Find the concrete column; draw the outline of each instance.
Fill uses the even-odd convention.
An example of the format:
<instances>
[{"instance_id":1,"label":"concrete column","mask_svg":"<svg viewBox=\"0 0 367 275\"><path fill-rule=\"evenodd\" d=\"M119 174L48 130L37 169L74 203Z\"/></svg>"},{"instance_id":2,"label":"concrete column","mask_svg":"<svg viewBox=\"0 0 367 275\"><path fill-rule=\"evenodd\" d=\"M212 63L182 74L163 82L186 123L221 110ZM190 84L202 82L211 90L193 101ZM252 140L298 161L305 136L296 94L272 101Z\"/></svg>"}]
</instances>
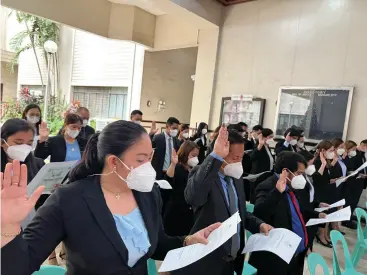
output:
<instances>
[{"instance_id":1,"label":"concrete column","mask_svg":"<svg viewBox=\"0 0 367 275\"><path fill-rule=\"evenodd\" d=\"M203 29L199 31L199 43L197 60L195 77L195 81L192 104L190 123L191 127L194 127L196 123L203 122L209 123L210 112L215 72L219 32L219 28Z\"/></svg>"}]
</instances>

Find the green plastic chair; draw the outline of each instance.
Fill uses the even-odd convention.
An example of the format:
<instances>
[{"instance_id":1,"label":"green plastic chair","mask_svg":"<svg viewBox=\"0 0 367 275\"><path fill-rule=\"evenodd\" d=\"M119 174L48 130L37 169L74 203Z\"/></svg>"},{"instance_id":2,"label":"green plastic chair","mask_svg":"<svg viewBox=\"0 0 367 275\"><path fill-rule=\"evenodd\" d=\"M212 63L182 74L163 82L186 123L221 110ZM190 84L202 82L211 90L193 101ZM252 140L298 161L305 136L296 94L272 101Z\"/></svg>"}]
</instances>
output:
<instances>
[{"instance_id":1,"label":"green plastic chair","mask_svg":"<svg viewBox=\"0 0 367 275\"><path fill-rule=\"evenodd\" d=\"M367 225L367 212L360 208L356 208L356 214L358 222L357 231L357 241L354 250L352 254L352 261L354 266L356 267L363 254L367 253L367 226L365 227L363 232L362 225L362 218L364 218Z\"/></svg>"},{"instance_id":2,"label":"green plastic chair","mask_svg":"<svg viewBox=\"0 0 367 275\"><path fill-rule=\"evenodd\" d=\"M44 265L42 266L41 266L39 271L34 272L32 275L65 275L66 271L67 270L59 266L49 265Z\"/></svg>"},{"instance_id":3,"label":"green plastic chair","mask_svg":"<svg viewBox=\"0 0 367 275\"><path fill-rule=\"evenodd\" d=\"M246 203L246 208L247 212L252 213L254 212L254 205L250 203L248 203L247 205Z\"/></svg>"},{"instance_id":4,"label":"green plastic chair","mask_svg":"<svg viewBox=\"0 0 367 275\"><path fill-rule=\"evenodd\" d=\"M158 274L155 261L151 259L148 259L147 264L148 271L148 275L158 275Z\"/></svg>"},{"instance_id":5,"label":"green plastic chair","mask_svg":"<svg viewBox=\"0 0 367 275\"><path fill-rule=\"evenodd\" d=\"M308 255L307 260L309 271L311 275L316 275L316 269L319 264L322 268L324 273L324 275L330 275L328 266L324 259L320 254L316 253L310 253L312 254Z\"/></svg>"},{"instance_id":6,"label":"green plastic chair","mask_svg":"<svg viewBox=\"0 0 367 275\"><path fill-rule=\"evenodd\" d=\"M243 270L241 275L255 275L257 273L257 269L251 265L246 262L244 262L244 265ZM235 275L237 275L235 271L234 274Z\"/></svg>"},{"instance_id":7,"label":"green plastic chair","mask_svg":"<svg viewBox=\"0 0 367 275\"><path fill-rule=\"evenodd\" d=\"M331 240L333 247L333 269L334 275L363 275L363 274L356 271L353 265L349 251L346 241L344 237L339 231L333 230L332 230L330 234ZM344 271L341 270L339 261L337 257L337 245L339 241L342 243L343 250L344 256Z\"/></svg>"}]
</instances>

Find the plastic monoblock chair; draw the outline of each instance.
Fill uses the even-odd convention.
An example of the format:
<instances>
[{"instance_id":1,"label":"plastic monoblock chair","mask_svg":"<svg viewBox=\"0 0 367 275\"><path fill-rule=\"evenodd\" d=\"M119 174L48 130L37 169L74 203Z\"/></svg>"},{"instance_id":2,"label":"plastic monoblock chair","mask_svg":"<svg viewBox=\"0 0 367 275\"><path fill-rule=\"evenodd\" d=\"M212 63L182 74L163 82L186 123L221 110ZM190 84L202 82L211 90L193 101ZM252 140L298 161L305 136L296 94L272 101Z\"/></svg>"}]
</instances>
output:
<instances>
[{"instance_id":1,"label":"plastic monoblock chair","mask_svg":"<svg viewBox=\"0 0 367 275\"><path fill-rule=\"evenodd\" d=\"M250 203L246 204L246 211L252 213L253 213L254 209L254 205Z\"/></svg>"},{"instance_id":2,"label":"plastic monoblock chair","mask_svg":"<svg viewBox=\"0 0 367 275\"><path fill-rule=\"evenodd\" d=\"M362 226L362 218L364 218L367 225L367 212L360 208L356 208L356 214L358 222L357 229L357 241L354 250L352 254L352 258L353 266L357 266L359 261L363 255L363 254L367 253L367 226L366 226L363 231Z\"/></svg>"},{"instance_id":3,"label":"plastic monoblock chair","mask_svg":"<svg viewBox=\"0 0 367 275\"><path fill-rule=\"evenodd\" d=\"M257 269L251 265L246 262L244 262L244 265L243 270L241 275L255 275L257 273ZM235 271L234 274L235 275L237 275Z\"/></svg>"},{"instance_id":4,"label":"plastic monoblock chair","mask_svg":"<svg viewBox=\"0 0 367 275\"><path fill-rule=\"evenodd\" d=\"M148 259L147 264L148 271L148 275L158 275L158 274L155 261L151 259Z\"/></svg>"},{"instance_id":5,"label":"plastic monoblock chair","mask_svg":"<svg viewBox=\"0 0 367 275\"><path fill-rule=\"evenodd\" d=\"M333 230L332 230L330 234L331 239L333 247L333 269L334 275L363 275L363 274L356 271L353 265L349 251L346 241L344 237L339 231ZM343 250L344 258L344 262L345 268L343 272L340 267L340 263L337 256L337 245L339 241L341 242Z\"/></svg>"},{"instance_id":6,"label":"plastic monoblock chair","mask_svg":"<svg viewBox=\"0 0 367 275\"><path fill-rule=\"evenodd\" d=\"M32 275L65 275L66 271L67 270L59 266L49 265L44 265L42 266L41 266L39 271L34 272Z\"/></svg>"},{"instance_id":7,"label":"plastic monoblock chair","mask_svg":"<svg viewBox=\"0 0 367 275\"><path fill-rule=\"evenodd\" d=\"M308 255L307 260L309 271L311 275L316 275L316 269L319 264L322 268L324 273L324 275L330 275L328 266L324 259L320 254L316 253L310 253L312 254Z\"/></svg>"}]
</instances>

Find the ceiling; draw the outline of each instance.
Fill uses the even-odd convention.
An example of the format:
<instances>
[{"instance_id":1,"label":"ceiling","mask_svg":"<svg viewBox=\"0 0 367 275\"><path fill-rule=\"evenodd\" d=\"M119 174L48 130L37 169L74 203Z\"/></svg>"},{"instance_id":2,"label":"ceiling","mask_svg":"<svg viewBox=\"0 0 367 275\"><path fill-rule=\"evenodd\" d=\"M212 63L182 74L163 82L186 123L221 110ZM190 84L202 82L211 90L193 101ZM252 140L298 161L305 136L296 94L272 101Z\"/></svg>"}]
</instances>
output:
<instances>
[{"instance_id":1,"label":"ceiling","mask_svg":"<svg viewBox=\"0 0 367 275\"><path fill-rule=\"evenodd\" d=\"M226 6L231 5L242 3L252 1L254 0L217 0L217 1Z\"/></svg>"}]
</instances>

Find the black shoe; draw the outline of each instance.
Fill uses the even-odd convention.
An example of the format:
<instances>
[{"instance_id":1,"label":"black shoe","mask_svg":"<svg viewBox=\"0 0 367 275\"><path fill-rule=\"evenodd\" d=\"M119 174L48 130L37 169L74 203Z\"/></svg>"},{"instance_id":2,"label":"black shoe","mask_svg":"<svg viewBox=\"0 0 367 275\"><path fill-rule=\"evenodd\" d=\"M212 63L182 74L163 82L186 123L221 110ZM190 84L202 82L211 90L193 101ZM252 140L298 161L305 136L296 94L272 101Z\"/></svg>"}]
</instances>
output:
<instances>
[{"instance_id":1,"label":"black shoe","mask_svg":"<svg viewBox=\"0 0 367 275\"><path fill-rule=\"evenodd\" d=\"M330 243L326 243L322 242L320 238L318 238L320 237L316 235L316 239L317 243L321 244L323 246L328 248L332 248L332 245Z\"/></svg>"},{"instance_id":2,"label":"black shoe","mask_svg":"<svg viewBox=\"0 0 367 275\"><path fill-rule=\"evenodd\" d=\"M357 228L357 224L355 222L351 221L345 221L347 222L342 222L342 224L343 226L348 228L351 229L356 230Z\"/></svg>"}]
</instances>

